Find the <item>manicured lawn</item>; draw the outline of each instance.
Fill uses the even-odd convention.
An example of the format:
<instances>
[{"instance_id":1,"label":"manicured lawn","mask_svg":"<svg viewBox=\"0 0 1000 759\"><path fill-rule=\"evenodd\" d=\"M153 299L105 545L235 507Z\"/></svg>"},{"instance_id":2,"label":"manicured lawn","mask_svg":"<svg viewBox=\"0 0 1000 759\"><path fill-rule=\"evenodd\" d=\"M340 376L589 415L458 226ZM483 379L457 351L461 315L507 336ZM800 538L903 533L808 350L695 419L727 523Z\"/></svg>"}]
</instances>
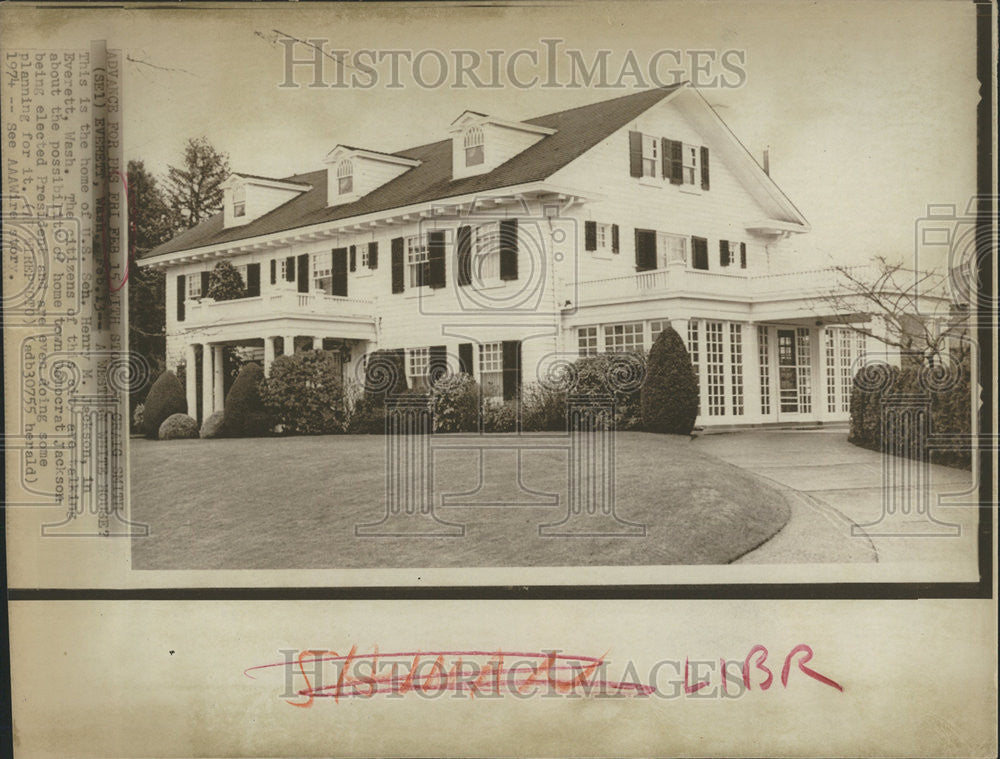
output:
<instances>
[{"instance_id":1,"label":"manicured lawn","mask_svg":"<svg viewBox=\"0 0 1000 759\"><path fill-rule=\"evenodd\" d=\"M647 525L646 537L540 537L538 525L561 521L567 510L567 453L562 450L522 451L519 489L515 452L486 451L482 465L488 481L479 491L486 505L440 505L441 494L475 491L480 481L480 456L472 440L456 450L438 450L434 458L435 510L441 519L466 525L464 538L355 537L354 526L378 521L385 513L385 439L381 436L336 436L225 440L131 441L131 519L150 525L150 537L133 540L134 569L309 568L717 564L730 562L772 537L790 518L784 495L752 475L700 451L688 439L642 433L619 433L616 439L616 511L622 519ZM557 494L558 503L523 505L534 497L524 491Z\"/></svg>"}]
</instances>

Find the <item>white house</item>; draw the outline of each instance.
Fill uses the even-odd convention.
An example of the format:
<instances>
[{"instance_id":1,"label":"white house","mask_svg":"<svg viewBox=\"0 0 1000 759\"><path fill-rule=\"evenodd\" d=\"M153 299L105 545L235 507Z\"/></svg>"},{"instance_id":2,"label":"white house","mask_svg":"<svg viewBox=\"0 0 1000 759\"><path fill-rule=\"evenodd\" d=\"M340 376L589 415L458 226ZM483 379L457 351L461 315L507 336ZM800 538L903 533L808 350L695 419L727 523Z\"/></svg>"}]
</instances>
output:
<instances>
[{"instance_id":1,"label":"white house","mask_svg":"<svg viewBox=\"0 0 1000 759\"><path fill-rule=\"evenodd\" d=\"M378 349L403 350L410 386L422 386L436 362L473 374L488 396L511 398L561 357L648 348L668 322L685 338L701 380L700 426L846 420L852 374L865 340L843 325L867 317L860 313L833 313L822 296L836 279L796 251L793 238L809 231L809 224L695 89L684 84L641 92L520 122L467 110L448 127L443 140L392 154L339 144L328 154L320 171L278 179L235 173L225 184L225 211L148 253L139 264L166 270L168 366L186 365L188 405L202 417L222 406L224 394L223 346L255 347L267 369L275 355L316 347L341 350L346 376L356 376L366 353ZM205 297L209 271L224 258L241 270L248 291L243 299L215 303Z\"/></svg>"}]
</instances>

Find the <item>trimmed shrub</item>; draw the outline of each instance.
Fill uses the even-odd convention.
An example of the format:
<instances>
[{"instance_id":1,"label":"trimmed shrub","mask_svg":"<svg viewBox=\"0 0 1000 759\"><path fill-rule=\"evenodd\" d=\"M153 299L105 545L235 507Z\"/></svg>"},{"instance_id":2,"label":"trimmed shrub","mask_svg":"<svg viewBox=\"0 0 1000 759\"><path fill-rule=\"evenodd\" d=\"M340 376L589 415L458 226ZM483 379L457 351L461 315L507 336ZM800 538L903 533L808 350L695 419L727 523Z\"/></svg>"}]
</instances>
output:
<instances>
[{"instance_id":1,"label":"trimmed shrub","mask_svg":"<svg viewBox=\"0 0 1000 759\"><path fill-rule=\"evenodd\" d=\"M198 425L196 420L184 413L176 413L165 419L159 428L158 433L159 440L184 439L198 438Z\"/></svg>"},{"instance_id":2,"label":"trimmed shrub","mask_svg":"<svg viewBox=\"0 0 1000 759\"><path fill-rule=\"evenodd\" d=\"M620 352L599 354L578 359L575 364L577 379L577 393L587 393L612 396L615 404L615 430L622 431L642 429L641 400L641 381L647 370L647 359L644 354L635 352ZM626 382L631 378L639 379L639 382ZM633 385L634 389L627 389Z\"/></svg>"},{"instance_id":3,"label":"trimmed shrub","mask_svg":"<svg viewBox=\"0 0 1000 759\"><path fill-rule=\"evenodd\" d=\"M229 261L221 261L216 264L209 277L208 291L204 295L217 301L223 301L243 298L246 293L245 284L238 270Z\"/></svg>"},{"instance_id":4,"label":"trimmed shrub","mask_svg":"<svg viewBox=\"0 0 1000 759\"><path fill-rule=\"evenodd\" d=\"M205 420L200 431L199 436L204 439L218 438L224 435L224 411L216 411Z\"/></svg>"},{"instance_id":5,"label":"trimmed shrub","mask_svg":"<svg viewBox=\"0 0 1000 759\"><path fill-rule=\"evenodd\" d=\"M364 393L367 401L384 406L386 395L398 396L405 394L408 390L405 368L405 357L402 351L382 350L377 350L366 356L364 387Z\"/></svg>"},{"instance_id":6,"label":"trimmed shrub","mask_svg":"<svg viewBox=\"0 0 1000 759\"><path fill-rule=\"evenodd\" d=\"M488 400L483 403L482 409L483 431L490 433L504 433L517 431L517 412L514 402L504 402Z\"/></svg>"},{"instance_id":7,"label":"trimmed shrub","mask_svg":"<svg viewBox=\"0 0 1000 759\"><path fill-rule=\"evenodd\" d=\"M474 432L479 430L480 404L480 393L479 386L467 373L442 378L435 383L432 392L434 420L434 431L443 433L462 432Z\"/></svg>"},{"instance_id":8,"label":"trimmed shrub","mask_svg":"<svg viewBox=\"0 0 1000 759\"><path fill-rule=\"evenodd\" d=\"M345 431L352 434L383 434L385 430L385 405L361 396L348 410L345 423Z\"/></svg>"},{"instance_id":9,"label":"trimmed shrub","mask_svg":"<svg viewBox=\"0 0 1000 759\"><path fill-rule=\"evenodd\" d=\"M534 432L553 431L565 431L567 423L567 392L550 388L537 384L533 384L525 388L521 402L522 416L522 430Z\"/></svg>"},{"instance_id":10,"label":"trimmed shrub","mask_svg":"<svg viewBox=\"0 0 1000 759\"><path fill-rule=\"evenodd\" d=\"M276 422L282 425L282 432L289 434L331 434L344 432L345 426L345 410L341 363L328 351L305 351L291 356L281 356L272 363L270 376L260 383L260 394L265 406Z\"/></svg>"},{"instance_id":11,"label":"trimmed shrub","mask_svg":"<svg viewBox=\"0 0 1000 759\"><path fill-rule=\"evenodd\" d=\"M697 414L699 397L697 380L689 354L680 336L672 327L668 326L659 334L650 351L645 379L640 394L642 423L645 429L652 432L686 435L691 434Z\"/></svg>"},{"instance_id":12,"label":"trimmed shrub","mask_svg":"<svg viewBox=\"0 0 1000 759\"><path fill-rule=\"evenodd\" d=\"M267 435L273 427L273 422L263 401L260 389L263 378L263 370L258 363L250 363L243 366L224 401L222 428L225 435L236 437L253 437Z\"/></svg>"},{"instance_id":13,"label":"trimmed shrub","mask_svg":"<svg viewBox=\"0 0 1000 759\"><path fill-rule=\"evenodd\" d=\"M188 410L184 389L172 371L164 371L150 389L144 404L142 433L149 439L158 439L160 427L167 418L176 414L186 414Z\"/></svg>"}]
</instances>

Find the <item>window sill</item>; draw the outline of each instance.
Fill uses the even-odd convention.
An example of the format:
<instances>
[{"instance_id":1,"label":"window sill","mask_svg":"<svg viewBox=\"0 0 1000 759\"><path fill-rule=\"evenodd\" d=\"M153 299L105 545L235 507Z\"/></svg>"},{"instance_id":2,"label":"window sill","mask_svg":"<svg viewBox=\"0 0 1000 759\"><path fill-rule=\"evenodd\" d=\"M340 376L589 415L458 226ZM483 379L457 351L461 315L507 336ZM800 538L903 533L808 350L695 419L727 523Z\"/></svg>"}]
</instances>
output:
<instances>
[{"instance_id":1,"label":"window sill","mask_svg":"<svg viewBox=\"0 0 1000 759\"><path fill-rule=\"evenodd\" d=\"M650 187L660 188L664 185L663 180L657 177L643 176L639 180L640 185Z\"/></svg>"},{"instance_id":2,"label":"window sill","mask_svg":"<svg viewBox=\"0 0 1000 759\"><path fill-rule=\"evenodd\" d=\"M677 185L679 191L685 194L700 196L705 192L699 187L696 187L692 185L682 184L684 185Z\"/></svg>"}]
</instances>

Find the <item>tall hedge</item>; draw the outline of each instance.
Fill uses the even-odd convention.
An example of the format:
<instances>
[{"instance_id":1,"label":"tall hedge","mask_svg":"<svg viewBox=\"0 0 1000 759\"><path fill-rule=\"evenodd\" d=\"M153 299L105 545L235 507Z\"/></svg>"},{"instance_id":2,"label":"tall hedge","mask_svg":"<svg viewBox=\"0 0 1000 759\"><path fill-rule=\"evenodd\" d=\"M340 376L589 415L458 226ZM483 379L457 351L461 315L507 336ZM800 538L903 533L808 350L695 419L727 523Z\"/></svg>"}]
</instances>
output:
<instances>
[{"instance_id":1,"label":"tall hedge","mask_svg":"<svg viewBox=\"0 0 1000 759\"><path fill-rule=\"evenodd\" d=\"M301 353L278 357L271 365L269 377L260 384L261 398L276 422L282 425L282 432L289 434L329 434L345 432L345 406L341 362L329 351L302 351Z\"/></svg>"},{"instance_id":2,"label":"tall hedge","mask_svg":"<svg viewBox=\"0 0 1000 759\"><path fill-rule=\"evenodd\" d=\"M260 385L264 377L263 370L259 364L251 362L242 367L224 401L222 431L223 435L235 437L254 437L268 434L273 426L273 422L266 408L260 392Z\"/></svg>"},{"instance_id":3,"label":"tall hedge","mask_svg":"<svg viewBox=\"0 0 1000 759\"><path fill-rule=\"evenodd\" d=\"M145 436L150 439L158 439L159 429L162 423L169 417L175 414L186 414L188 410L184 389L174 373L168 370L162 373L149 390L144 405L142 431Z\"/></svg>"},{"instance_id":4,"label":"tall hedge","mask_svg":"<svg viewBox=\"0 0 1000 759\"><path fill-rule=\"evenodd\" d=\"M649 353L645 380L642 386L640 396L643 427L648 431L683 435L690 434L697 415L699 395L697 380L688 351L676 330L669 326L658 335Z\"/></svg>"}]
</instances>

